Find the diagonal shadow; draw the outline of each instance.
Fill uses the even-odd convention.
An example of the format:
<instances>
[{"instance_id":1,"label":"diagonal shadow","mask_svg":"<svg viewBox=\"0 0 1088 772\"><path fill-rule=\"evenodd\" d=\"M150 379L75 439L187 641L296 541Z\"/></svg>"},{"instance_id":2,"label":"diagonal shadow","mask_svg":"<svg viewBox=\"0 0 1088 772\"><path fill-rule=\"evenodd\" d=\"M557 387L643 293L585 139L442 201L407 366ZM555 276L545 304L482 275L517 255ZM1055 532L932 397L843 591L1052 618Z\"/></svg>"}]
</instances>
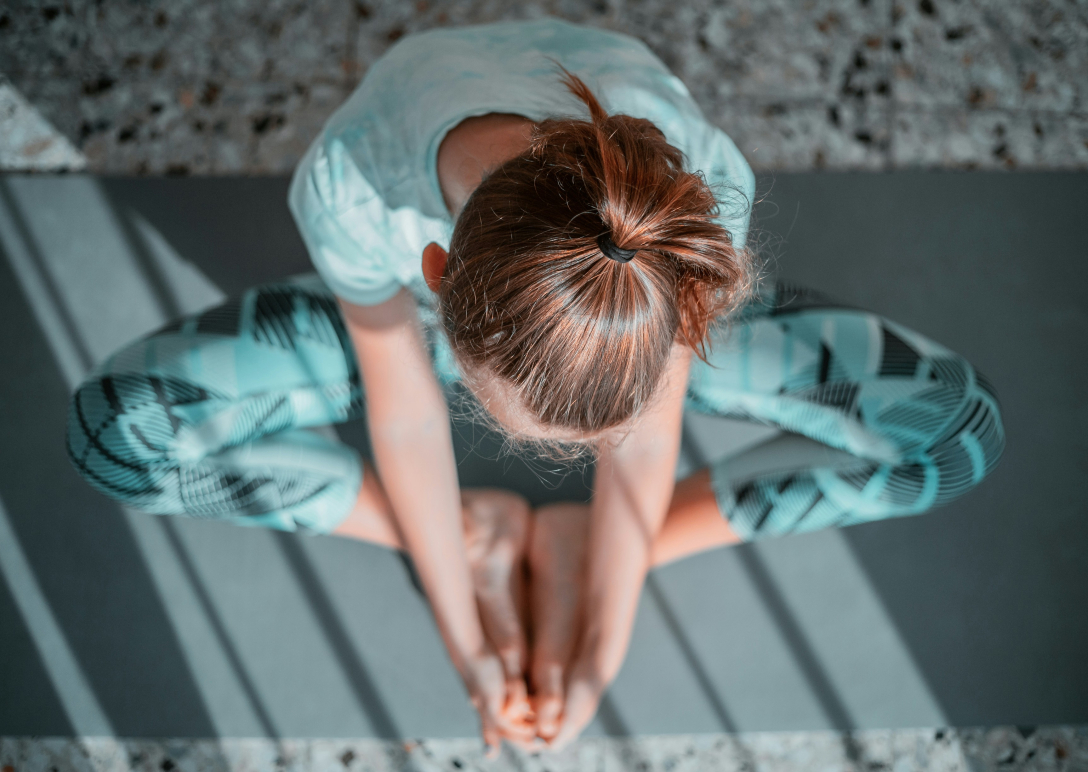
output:
<instances>
[{"instance_id":1,"label":"diagonal shadow","mask_svg":"<svg viewBox=\"0 0 1088 772\"><path fill-rule=\"evenodd\" d=\"M276 533L275 540L317 620L351 686L357 702L367 716L371 725L381 738L389 740L400 739L401 733L381 698L367 667L360 657L310 562L293 536L285 533ZM250 677L218 614L204 585L172 526L166 526L169 539L233 668L265 731L276 738L279 734L257 694ZM147 279L158 304L168 319L176 319L186 313L177 300L169 282L126 213L111 203L115 216L122 227L127 242L139 267ZM386 748L392 764L405 769L413 768L411 760L399 745Z\"/></svg>"},{"instance_id":2,"label":"diagonal shadow","mask_svg":"<svg viewBox=\"0 0 1088 772\"><path fill-rule=\"evenodd\" d=\"M135 212L155 228L179 255L183 255L228 296L234 296L251 286L314 270L299 232L286 205L290 180L286 177L221 177L153 178L103 178L99 183L117 211Z\"/></svg>"},{"instance_id":3,"label":"diagonal shadow","mask_svg":"<svg viewBox=\"0 0 1088 772\"><path fill-rule=\"evenodd\" d=\"M22 242L48 295L48 299L61 322L68 340L74 349L84 372L89 371L95 362L56 283L51 272L47 268L36 239L33 235L22 213L22 209L9 188L10 184L6 178L0 176L0 201L10 217L18 237ZM12 286L16 286L18 282L13 282Z\"/></svg>"},{"instance_id":4,"label":"diagonal shadow","mask_svg":"<svg viewBox=\"0 0 1088 772\"><path fill-rule=\"evenodd\" d=\"M854 722L796 620L788 608L782 595L769 571L752 544L735 546L735 553L751 584L755 589L827 719L841 735L845 754L854 763L862 762L862 750L852 734ZM669 625L682 649L692 668L705 693L714 694L712 705L720 702L705 671L684 635L672 611L658 589L659 603L667 619L672 619ZM694 441L681 439L682 446L697 469L709 467L709 461Z\"/></svg>"},{"instance_id":5,"label":"diagonal shadow","mask_svg":"<svg viewBox=\"0 0 1088 772\"><path fill-rule=\"evenodd\" d=\"M346 675L357 702L365 713L371 726L382 740L399 741L403 736L394 718L388 711L368 668L351 639L310 561L298 543L298 535L278 531L274 537L306 598L341 669ZM400 742L388 742L382 747L393 769L411 772L418 767Z\"/></svg>"},{"instance_id":6,"label":"diagonal shadow","mask_svg":"<svg viewBox=\"0 0 1088 772\"><path fill-rule=\"evenodd\" d=\"M802 630L787 606L776 584L762 559L751 545L744 545L737 548L737 555L751 582L759 595L827 718L834 728L841 733L844 751L848 759L856 764L862 761L862 750L852 733L854 722L808 642Z\"/></svg>"},{"instance_id":7,"label":"diagonal shadow","mask_svg":"<svg viewBox=\"0 0 1088 772\"><path fill-rule=\"evenodd\" d=\"M111 211L118 230L130 254L133 258L150 288L166 322L174 320L187 312L181 305L170 281L160 264L151 253L144 238L137 229L130 214L116 205L107 192L100 185L99 192Z\"/></svg>"},{"instance_id":8,"label":"diagonal shadow","mask_svg":"<svg viewBox=\"0 0 1088 772\"><path fill-rule=\"evenodd\" d=\"M282 736L259 696L254 682L228 632L203 581L170 518L164 516L161 520L163 530L179 564L195 593L202 610L210 623L215 636L239 682L253 711L266 735L277 740Z\"/></svg>"},{"instance_id":9,"label":"diagonal shadow","mask_svg":"<svg viewBox=\"0 0 1088 772\"><path fill-rule=\"evenodd\" d=\"M293 535L278 533L275 540L299 586L302 590L351 687L357 702L366 714L371 725L381 738L389 740L399 739L402 734L386 707L365 664L359 655L311 564ZM177 318L185 313L176 300L168 282L126 213L114 210L119 221L128 225L123 229L139 265L148 278L159 305L170 318ZM187 574L198 592L223 646L258 713L266 730L274 731L264 709L260 704L244 666L215 611L201 581L171 528L170 538L186 568ZM410 758L396 748L389 748L390 762L406 768L411 766ZM305 367L308 360L300 358Z\"/></svg>"},{"instance_id":10,"label":"diagonal shadow","mask_svg":"<svg viewBox=\"0 0 1088 772\"><path fill-rule=\"evenodd\" d=\"M14 322L4 328L23 332L6 338L4 359L21 361L33 379L50 373L21 411L16 406L28 396L15 379L0 383L10 415L5 418L10 441L0 447L0 455L17 452L0 466L19 482L10 488L13 524L32 563L50 565L55 570L36 571L41 587L117 733L134 736L163 734L175 710L184 710L190 733L199 736L215 736L215 730L183 656L178 639L156 593L144 557L117 506L91 495L72 473L63 451L65 405L73 384L68 380L91 368L93 358L53 277L8 179L0 178L0 202L12 225L25 270L31 273L46 295L37 297L26 287L12 292L13 302L5 305ZM139 679L146 692L171 694L170 711L150 710L131 699L132 679ZM132 619L140 619L141 646L119 648L116 630L132 629ZM45 467L64 470L61 487L34 483ZM89 588L91 603L85 593L72 594L71 578L90 573L97 579ZM29 509L41 510L41 491L49 490L50 509L62 514L49 517L29 516ZM3 285L18 288L22 281L5 270L15 259L9 253L0 270L8 279ZM56 321L62 329L42 330L46 318ZM78 494L80 515L68 516ZM76 621L94 618L94 626ZM32 457L33 466L18 471ZM58 529L56 517L61 517L65 527Z\"/></svg>"},{"instance_id":11,"label":"diagonal shadow","mask_svg":"<svg viewBox=\"0 0 1088 772\"><path fill-rule=\"evenodd\" d=\"M911 661L918 680L951 726L1088 722L1088 613L1088 537L1084 483L1088 469L1084 390L1088 344L1084 319L1088 289L1088 231L1084 227L1084 202L1088 200L1088 173L1039 171L1006 175L999 172L903 172L838 179L836 175L782 174L778 197L786 202L803 201L808 208L793 237L796 248L782 266L797 283L834 290L841 297L875 309L967 357L997 387L1008 445L998 467L967 495L925 514L843 529L843 541Z\"/></svg>"},{"instance_id":12,"label":"diagonal shadow","mask_svg":"<svg viewBox=\"0 0 1088 772\"><path fill-rule=\"evenodd\" d=\"M9 736L42 734L66 737L80 735L113 734L112 727L89 685L37 581L11 525L4 502L0 497L0 645L5 655L0 662L0 683L5 684L0 700L0 732ZM43 650L43 643L51 650Z\"/></svg>"},{"instance_id":13,"label":"diagonal shadow","mask_svg":"<svg viewBox=\"0 0 1088 772\"><path fill-rule=\"evenodd\" d=\"M731 735L734 746L743 759L752 769L756 769L756 760L750 749L735 736L739 733L739 728L724 704L707 671L655 577L651 572L646 579L646 588L650 596L657 605L669 631L680 650L688 667L713 710L723 731Z\"/></svg>"},{"instance_id":14,"label":"diagonal shadow","mask_svg":"<svg viewBox=\"0 0 1088 772\"><path fill-rule=\"evenodd\" d=\"M346 675L359 705L364 710L377 735L384 739L400 739L401 735L399 728L384 704L368 668L360 656L308 558L297 542L298 537L287 533L276 532L275 540L297 580L341 668Z\"/></svg>"},{"instance_id":15,"label":"diagonal shadow","mask_svg":"<svg viewBox=\"0 0 1088 772\"><path fill-rule=\"evenodd\" d=\"M251 676L221 617L201 576L170 518L157 518L169 544L244 694L265 735L278 741L281 735L258 692ZM121 235L127 249L151 290L162 317L167 321L183 315L184 311L161 265L152 255L129 215L117 207L100 185L99 192L113 215L114 223Z\"/></svg>"},{"instance_id":16,"label":"diagonal shadow","mask_svg":"<svg viewBox=\"0 0 1088 772\"><path fill-rule=\"evenodd\" d=\"M606 691L602 696L598 705L597 718L608 737L618 741L618 751L625 770L647 770L652 769L652 764L639 749L637 742L616 706L610 694Z\"/></svg>"}]
</instances>

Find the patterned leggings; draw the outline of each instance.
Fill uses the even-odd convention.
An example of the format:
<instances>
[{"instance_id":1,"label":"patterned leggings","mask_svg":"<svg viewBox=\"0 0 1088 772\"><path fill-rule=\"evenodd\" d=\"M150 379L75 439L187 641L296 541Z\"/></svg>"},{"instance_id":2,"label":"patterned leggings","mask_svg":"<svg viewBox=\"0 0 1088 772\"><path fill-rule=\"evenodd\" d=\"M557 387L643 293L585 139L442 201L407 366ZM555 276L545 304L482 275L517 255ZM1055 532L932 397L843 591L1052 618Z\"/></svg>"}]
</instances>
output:
<instances>
[{"instance_id":1,"label":"patterned leggings","mask_svg":"<svg viewBox=\"0 0 1088 772\"><path fill-rule=\"evenodd\" d=\"M118 351L96 368L73 394L69 405L67 449L74 466L93 487L121 502L150 513L184 515L280 529L331 532L350 511L361 483L362 465L354 449L307 428L351 420L363 415L363 391L351 343L334 296L314 273L253 288L215 308L180 319ZM928 339L879 316L836 304L817 294L778 283L713 335L709 364L693 360L687 406L698 412L751 420L805 436L850 454L854 462L735 477L733 458L715 462L710 473L720 508L740 537L747 540L919 513L964 494L995 467L1005 443L995 391L967 361ZM432 322L426 326L438 378L447 383L458 378L444 340Z\"/></svg>"}]
</instances>

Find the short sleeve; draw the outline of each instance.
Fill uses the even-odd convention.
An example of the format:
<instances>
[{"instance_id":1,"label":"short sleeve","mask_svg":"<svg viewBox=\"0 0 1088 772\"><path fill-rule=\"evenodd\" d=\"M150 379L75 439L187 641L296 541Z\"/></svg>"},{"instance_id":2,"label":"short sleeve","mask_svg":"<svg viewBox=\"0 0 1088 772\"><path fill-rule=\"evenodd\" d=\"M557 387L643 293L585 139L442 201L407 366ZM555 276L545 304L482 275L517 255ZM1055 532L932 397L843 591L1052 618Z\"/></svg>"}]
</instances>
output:
<instances>
[{"instance_id":1,"label":"short sleeve","mask_svg":"<svg viewBox=\"0 0 1088 772\"><path fill-rule=\"evenodd\" d=\"M333 292L347 301L359 305L376 305L392 297L402 286L395 269L395 248L386 237L389 225L384 215L384 204L374 189L364 178L339 141L326 142L323 137L318 137L296 169L289 190L288 204L317 272Z\"/></svg>"},{"instance_id":2,"label":"short sleeve","mask_svg":"<svg viewBox=\"0 0 1088 772\"><path fill-rule=\"evenodd\" d=\"M690 157L693 171L702 171L719 204L718 222L730 232L735 247L740 248L746 244L755 191L755 177L748 163L732 139L721 130L709 124L704 124L698 138L692 142Z\"/></svg>"}]
</instances>

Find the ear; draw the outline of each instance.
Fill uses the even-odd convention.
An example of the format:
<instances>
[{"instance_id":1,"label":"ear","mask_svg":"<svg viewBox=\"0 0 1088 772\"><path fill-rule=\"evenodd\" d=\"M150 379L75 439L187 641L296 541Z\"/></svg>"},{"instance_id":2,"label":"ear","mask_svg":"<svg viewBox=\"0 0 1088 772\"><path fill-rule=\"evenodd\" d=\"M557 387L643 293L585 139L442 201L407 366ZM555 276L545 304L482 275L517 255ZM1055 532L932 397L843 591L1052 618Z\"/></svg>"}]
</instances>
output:
<instances>
[{"instance_id":1,"label":"ear","mask_svg":"<svg viewBox=\"0 0 1088 772\"><path fill-rule=\"evenodd\" d=\"M428 287L434 292L438 293L441 280L445 272L448 258L448 253L436 243L432 242L425 246L422 255L422 272Z\"/></svg>"}]
</instances>

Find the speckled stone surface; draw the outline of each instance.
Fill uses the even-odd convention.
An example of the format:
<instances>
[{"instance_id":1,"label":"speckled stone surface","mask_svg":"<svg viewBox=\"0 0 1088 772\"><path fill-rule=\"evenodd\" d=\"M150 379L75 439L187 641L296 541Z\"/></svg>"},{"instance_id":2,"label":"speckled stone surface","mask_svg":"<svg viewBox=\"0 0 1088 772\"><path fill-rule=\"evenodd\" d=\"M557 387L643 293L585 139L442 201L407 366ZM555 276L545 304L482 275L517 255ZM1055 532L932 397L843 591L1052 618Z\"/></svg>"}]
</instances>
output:
<instances>
[{"instance_id":1,"label":"speckled stone surface","mask_svg":"<svg viewBox=\"0 0 1088 772\"><path fill-rule=\"evenodd\" d=\"M59 134L17 90L0 75L0 138L0 168L23 171L48 170L82 170L86 165L86 160L63 135Z\"/></svg>"},{"instance_id":2,"label":"speckled stone surface","mask_svg":"<svg viewBox=\"0 0 1088 772\"><path fill-rule=\"evenodd\" d=\"M130 770L137 772L367 772L475 770L501 772L610 772L629 769L639 772L831 772L1012 772L1083 772L1088 769L1088 727L1061 726L951 730L947 729L868 731L847 735L823 732L656 736L633 739L603 738L581 740L559 754L529 755L504 747L501 757L493 761L483 758L477 739L396 742L336 740L281 740L247 739L176 741L39 738L0 738L0 763L4 772L68 772Z\"/></svg>"},{"instance_id":3,"label":"speckled stone surface","mask_svg":"<svg viewBox=\"0 0 1088 772\"><path fill-rule=\"evenodd\" d=\"M380 55L402 35L434 27L553 16L632 34L644 40L688 86L710 119L732 136L757 170L878 169L930 167L1088 169L1088 4L1083 0L689 0L529 0L512 4L495 0L261 0L110 2L16 0L0 10L0 71L85 157L90 171L126 174L275 174L290 171L322 124Z\"/></svg>"}]
</instances>

